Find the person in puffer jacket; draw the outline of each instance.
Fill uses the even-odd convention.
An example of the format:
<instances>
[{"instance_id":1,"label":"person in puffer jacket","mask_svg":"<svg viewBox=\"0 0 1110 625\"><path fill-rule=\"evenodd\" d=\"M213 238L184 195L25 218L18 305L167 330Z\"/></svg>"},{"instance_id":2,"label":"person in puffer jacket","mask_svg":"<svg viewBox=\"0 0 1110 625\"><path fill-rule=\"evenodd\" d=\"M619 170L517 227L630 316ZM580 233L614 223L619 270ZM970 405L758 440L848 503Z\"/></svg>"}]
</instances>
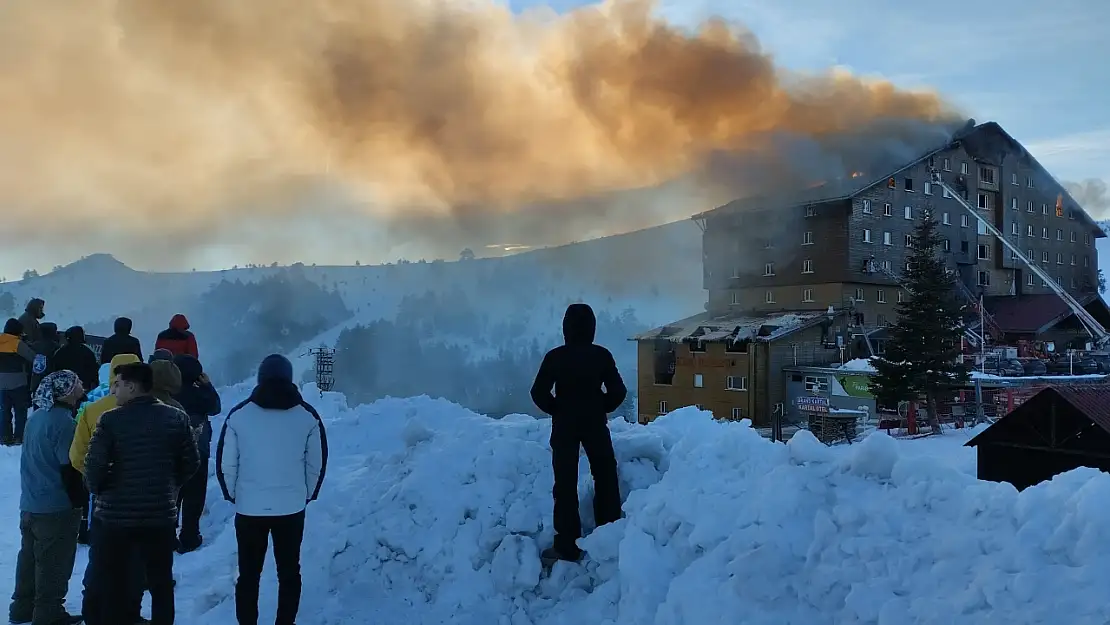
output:
<instances>
[{"instance_id":1,"label":"person in puffer jacket","mask_svg":"<svg viewBox=\"0 0 1110 625\"><path fill-rule=\"evenodd\" d=\"M187 354L199 359L197 343L194 335L190 330L189 320L182 314L175 314L171 320L168 328L158 334L154 349L166 349L175 355Z\"/></svg>"},{"instance_id":2,"label":"person in puffer jacket","mask_svg":"<svg viewBox=\"0 0 1110 625\"><path fill-rule=\"evenodd\" d=\"M223 409L220 396L204 372L200 361L189 355L178 355L173 360L181 375L180 389L175 398L189 417L190 426L197 440L200 468L181 490L179 497L179 506L181 513L181 524L177 551L182 554L190 552L200 547L203 541L200 531L200 519L205 508L210 462L210 455L213 432L210 417L218 415Z\"/></svg>"}]
</instances>

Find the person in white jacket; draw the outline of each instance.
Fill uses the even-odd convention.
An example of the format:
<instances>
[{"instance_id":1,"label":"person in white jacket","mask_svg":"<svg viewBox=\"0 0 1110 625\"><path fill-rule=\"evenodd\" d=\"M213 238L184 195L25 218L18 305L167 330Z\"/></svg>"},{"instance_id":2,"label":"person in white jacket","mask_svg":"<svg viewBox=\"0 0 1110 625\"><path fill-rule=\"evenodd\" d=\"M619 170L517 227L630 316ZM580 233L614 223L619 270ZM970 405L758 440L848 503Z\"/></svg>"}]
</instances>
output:
<instances>
[{"instance_id":1,"label":"person in white jacket","mask_svg":"<svg viewBox=\"0 0 1110 625\"><path fill-rule=\"evenodd\" d=\"M216 454L216 474L225 498L236 506L235 529L238 548L238 577L235 590L237 620L240 625L257 625L259 584L269 540L272 536L278 583L277 625L294 625L301 596L300 555L307 504L317 498L324 479L328 452L325 428L317 411L303 399L293 379L292 365L285 357L275 354L265 358L259 366L257 384L250 397L230 410L220 431Z\"/></svg>"}]
</instances>

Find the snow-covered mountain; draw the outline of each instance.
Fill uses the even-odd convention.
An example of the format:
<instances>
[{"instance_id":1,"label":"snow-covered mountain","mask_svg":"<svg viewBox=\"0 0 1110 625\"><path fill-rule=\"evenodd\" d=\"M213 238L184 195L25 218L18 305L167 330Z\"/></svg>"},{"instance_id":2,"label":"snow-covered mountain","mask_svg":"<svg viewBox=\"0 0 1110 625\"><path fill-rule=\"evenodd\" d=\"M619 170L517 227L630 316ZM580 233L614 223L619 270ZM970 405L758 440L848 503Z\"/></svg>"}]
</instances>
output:
<instances>
[{"instance_id":1,"label":"snow-covered mountain","mask_svg":"<svg viewBox=\"0 0 1110 625\"><path fill-rule=\"evenodd\" d=\"M608 623L614 625L783 625L1047 623L1110 623L1110 605L1094 589L1105 579L1110 561L1110 515L1103 503L1110 495L1110 475L1081 468L1019 493L1009 485L976 481L973 450L961 446L973 432L955 432L920 440L897 440L878 432L859 444L828 448L803 431L786 444L769 442L743 423L717 422L694 408L683 408L647 426L613 423L625 518L588 535L581 543L590 558L581 565L558 563L549 577L542 577L537 552L552 540L549 423L520 415L494 421L439 399L390 399L348 410L344 397L305 388L305 396L325 417L331 445L327 477L319 500L309 507L302 559L303 595L298 624L439 625ZM178 624L233 623L236 556L232 510L212 478L202 528L205 546L176 558ZM19 542L17 531L0 533L0 571L10 589ZM271 618L277 601L272 559L267 560L260 605L263 620ZM8 479L0 492L0 517L18 516L18 480ZM580 477L583 525L592 528L590 481L585 462ZM76 612L87 551L81 547L67 602ZM0 475L18 475L19 449L1 448ZM234 405L249 391L244 385L222 390L224 406Z\"/></svg>"}]
</instances>

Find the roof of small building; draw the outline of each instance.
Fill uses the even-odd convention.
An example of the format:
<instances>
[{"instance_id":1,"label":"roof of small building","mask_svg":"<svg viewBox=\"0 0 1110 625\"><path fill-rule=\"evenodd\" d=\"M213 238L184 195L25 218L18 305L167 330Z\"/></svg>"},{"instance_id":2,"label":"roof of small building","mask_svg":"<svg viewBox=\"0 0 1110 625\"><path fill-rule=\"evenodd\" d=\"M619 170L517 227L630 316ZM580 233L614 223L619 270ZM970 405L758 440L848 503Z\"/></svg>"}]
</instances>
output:
<instances>
[{"instance_id":1,"label":"roof of small building","mask_svg":"<svg viewBox=\"0 0 1110 625\"><path fill-rule=\"evenodd\" d=\"M789 311L761 314L751 312L716 316L702 313L635 335L630 340L640 341L653 340L667 340L678 342L696 339L701 342L719 342L729 340L750 340L767 342L774 341L800 330L839 316L843 312L810 311Z\"/></svg>"},{"instance_id":2,"label":"roof of small building","mask_svg":"<svg viewBox=\"0 0 1110 625\"><path fill-rule=\"evenodd\" d=\"M984 298L985 307L1001 330L1008 333L1035 334L1046 331L1061 322L1072 314L1070 307L1056 294L1031 294L1015 296L992 296ZM1086 308L1090 309L1092 304L1106 309L1106 304L1097 293L1076 297L1077 301Z\"/></svg>"},{"instance_id":3,"label":"roof of small building","mask_svg":"<svg viewBox=\"0 0 1110 625\"><path fill-rule=\"evenodd\" d=\"M1068 384L1050 385L1041 390L996 422L1000 423L1011 415L1017 413L1030 404L1034 399L1047 393L1057 395L1095 424L1110 434L1110 384L1102 383L1100 384ZM968 441L965 446L974 447L981 443L987 434L994 426L992 425Z\"/></svg>"}]
</instances>

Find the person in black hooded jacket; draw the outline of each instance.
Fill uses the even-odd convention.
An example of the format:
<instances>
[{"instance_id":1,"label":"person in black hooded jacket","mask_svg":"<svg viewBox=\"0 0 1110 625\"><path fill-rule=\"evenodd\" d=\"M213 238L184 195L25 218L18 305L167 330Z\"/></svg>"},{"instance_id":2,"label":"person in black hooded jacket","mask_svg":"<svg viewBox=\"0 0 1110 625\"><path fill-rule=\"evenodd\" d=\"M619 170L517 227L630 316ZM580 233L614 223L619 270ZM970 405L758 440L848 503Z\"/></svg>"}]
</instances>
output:
<instances>
[{"instance_id":1,"label":"person in black hooded jacket","mask_svg":"<svg viewBox=\"0 0 1110 625\"><path fill-rule=\"evenodd\" d=\"M68 370L72 371L78 375L85 389L94 389L99 386L99 363L95 353L86 344L85 332L81 326L74 326L64 331L65 345L58 349L48 367L49 372Z\"/></svg>"},{"instance_id":2,"label":"person in black hooded jacket","mask_svg":"<svg viewBox=\"0 0 1110 625\"><path fill-rule=\"evenodd\" d=\"M31 392L34 393L42 379L50 372L50 365L54 356L61 346L57 325L52 322L45 322L40 324L40 330L42 338L31 345L36 355L31 369Z\"/></svg>"},{"instance_id":3,"label":"person in black hooded jacket","mask_svg":"<svg viewBox=\"0 0 1110 625\"><path fill-rule=\"evenodd\" d=\"M102 346L100 354L100 365L109 364L114 356L120 354L127 353L136 355L140 361L144 359L140 341L131 334L133 323L130 318L121 316L114 320L114 334L106 339Z\"/></svg>"},{"instance_id":4,"label":"person in black hooded jacket","mask_svg":"<svg viewBox=\"0 0 1110 625\"><path fill-rule=\"evenodd\" d=\"M626 397L627 391L610 350L593 343L596 329L596 318L591 307L583 303L568 305L563 321L564 345L554 348L545 355L531 389L531 397L538 408L552 417L551 449L554 478L553 498L554 545L543 552L544 559L580 560L582 553L576 542L581 535L577 485L580 446L585 449L595 486L593 507L597 527L618 520L622 514L616 461L606 416L617 409Z\"/></svg>"},{"instance_id":5,"label":"person in black hooded jacket","mask_svg":"<svg viewBox=\"0 0 1110 625\"><path fill-rule=\"evenodd\" d=\"M218 415L222 411L221 398L204 372L200 361L189 355L182 354L173 358L173 362L181 372L182 381L181 389L174 397L181 405L188 416L191 429L197 441L200 463L200 469L185 483L179 494L179 506L181 513L181 523L177 549L179 553L187 553L199 548L203 541L199 524L205 506L209 472L211 447L213 432L210 417Z\"/></svg>"}]
</instances>

